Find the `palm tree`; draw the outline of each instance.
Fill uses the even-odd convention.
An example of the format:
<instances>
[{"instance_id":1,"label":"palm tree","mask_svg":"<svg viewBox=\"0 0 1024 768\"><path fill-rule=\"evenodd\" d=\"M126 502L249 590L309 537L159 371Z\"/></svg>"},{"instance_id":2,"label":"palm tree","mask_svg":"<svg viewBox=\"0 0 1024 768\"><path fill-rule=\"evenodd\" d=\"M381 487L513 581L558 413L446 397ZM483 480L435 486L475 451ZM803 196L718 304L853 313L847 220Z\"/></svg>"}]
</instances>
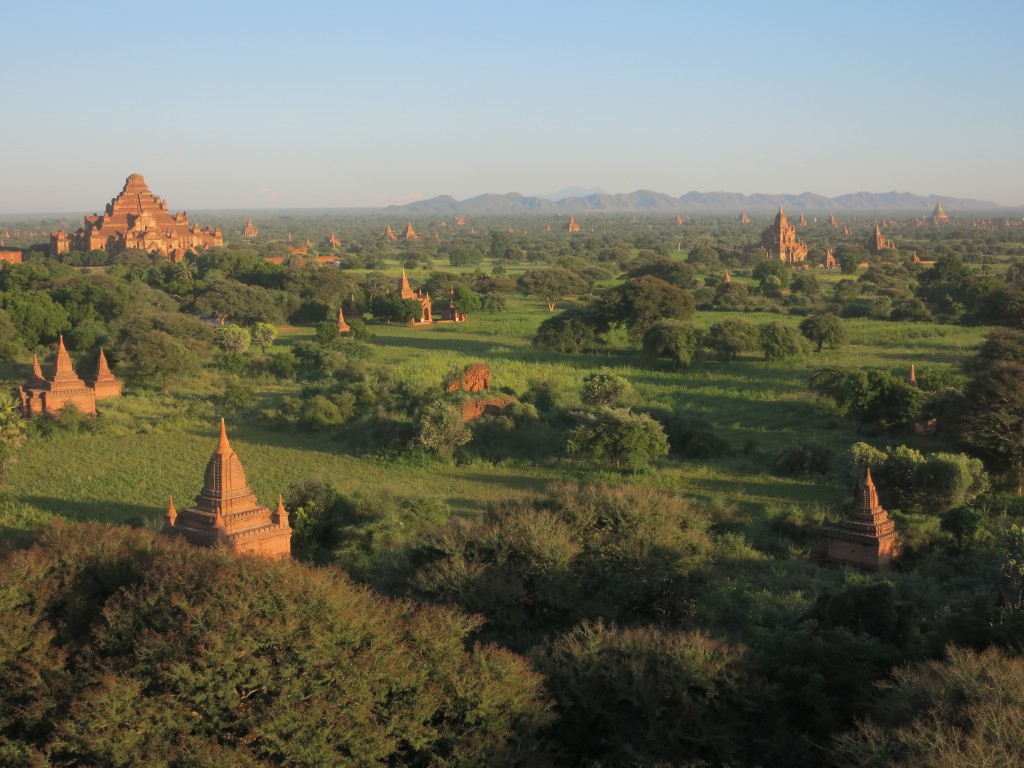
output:
<instances>
[{"instance_id":1,"label":"palm tree","mask_svg":"<svg viewBox=\"0 0 1024 768\"><path fill-rule=\"evenodd\" d=\"M16 450L27 440L27 424L22 416L19 403L15 397L8 392L0 391L0 485L6 485L7 470L14 460Z\"/></svg>"}]
</instances>

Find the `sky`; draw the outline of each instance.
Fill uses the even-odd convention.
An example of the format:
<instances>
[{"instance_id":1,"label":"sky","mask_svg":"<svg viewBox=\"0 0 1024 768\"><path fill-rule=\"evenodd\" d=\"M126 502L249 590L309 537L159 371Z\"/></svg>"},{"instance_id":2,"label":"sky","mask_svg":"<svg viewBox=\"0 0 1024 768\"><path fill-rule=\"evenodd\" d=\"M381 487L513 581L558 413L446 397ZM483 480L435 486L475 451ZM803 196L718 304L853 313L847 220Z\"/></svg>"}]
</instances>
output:
<instances>
[{"instance_id":1,"label":"sky","mask_svg":"<svg viewBox=\"0 0 1024 768\"><path fill-rule=\"evenodd\" d=\"M60 1L10 4L2 13L3 51L0 66L0 214L100 211L135 171L176 210L383 206L448 194L459 200L485 193L549 194L573 186L624 194L643 188L678 196L689 191L838 194L895 191L989 200L1005 205L1024 206L1023 3L985 0L970 3L866 0L856 3L560 0L556 2L387 2L218 2L108 2L93 5Z\"/></svg>"}]
</instances>

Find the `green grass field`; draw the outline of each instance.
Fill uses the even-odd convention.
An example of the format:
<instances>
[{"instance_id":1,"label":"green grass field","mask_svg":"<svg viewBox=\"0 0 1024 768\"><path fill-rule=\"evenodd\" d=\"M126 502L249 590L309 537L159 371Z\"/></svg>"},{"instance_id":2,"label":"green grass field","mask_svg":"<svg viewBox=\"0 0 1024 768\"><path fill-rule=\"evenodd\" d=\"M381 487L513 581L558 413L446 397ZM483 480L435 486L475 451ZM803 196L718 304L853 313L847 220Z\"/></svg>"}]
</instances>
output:
<instances>
[{"instance_id":1,"label":"green grass field","mask_svg":"<svg viewBox=\"0 0 1024 768\"><path fill-rule=\"evenodd\" d=\"M713 462L666 459L648 473L632 477L584 467L559 457L538 463L522 461L447 463L410 457L388 458L346 453L335 434L273 430L254 413L230 421L229 434L253 489L266 505L293 482L313 476L331 482L345 493L386 491L400 495L424 495L443 500L455 514L472 514L488 502L539 490L553 480L569 476L658 487L748 514L770 508L796 507L814 514L848 501L826 479L796 480L773 477L768 471L779 450L798 442L814 441L840 449L861 438L852 424L819 405L807 390L808 374L821 365L874 366L905 376L913 362L919 371L954 371L979 343L986 329L862 320L846 321L851 342L842 349L782 363L768 363L751 354L731 363L711 357L683 371L645 358L614 333L608 350L571 357L533 349L529 343L539 323L550 315L540 300L512 299L508 312L496 315L476 314L466 324L417 328L373 324L370 364L391 367L393 378L424 388L438 387L451 368L480 360L492 369L492 386L522 393L535 381L553 383L562 406L575 406L585 374L601 366L630 380L634 405L683 409L710 422L732 449L727 457ZM210 373L172 383L167 393L129 393L122 401L104 402L97 430L32 437L19 453L0 497L0 529L10 534L28 533L54 516L159 526L170 493L179 505L188 504L201 488L203 468L216 443L218 411L209 401L222 387L223 376ZM695 321L703 327L726 317L797 324L800 318L774 315L701 312ZM299 387L266 383L255 386L257 409ZM312 336L309 328L284 328L278 346ZM15 383L16 368L0 371Z\"/></svg>"}]
</instances>

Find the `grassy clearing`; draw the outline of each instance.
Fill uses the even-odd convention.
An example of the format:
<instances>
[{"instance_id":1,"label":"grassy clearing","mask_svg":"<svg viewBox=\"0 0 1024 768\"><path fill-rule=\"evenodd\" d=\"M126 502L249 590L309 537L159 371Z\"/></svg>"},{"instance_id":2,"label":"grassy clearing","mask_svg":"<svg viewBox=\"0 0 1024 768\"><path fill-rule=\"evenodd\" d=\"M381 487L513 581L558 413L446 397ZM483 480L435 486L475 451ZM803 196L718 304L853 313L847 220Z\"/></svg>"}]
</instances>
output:
<instances>
[{"instance_id":1,"label":"grassy clearing","mask_svg":"<svg viewBox=\"0 0 1024 768\"><path fill-rule=\"evenodd\" d=\"M733 450L725 459L711 462L665 460L657 469L633 478L595 469L592 473L559 458L544 464L510 461L460 464L348 454L333 434L272 430L255 414L231 422L229 433L257 496L268 504L292 482L309 476L330 480L344 492L420 494L443 499L455 513L470 514L489 501L532 492L561 477L574 476L614 483L634 483L671 490L710 503L749 511L792 506L819 511L843 502L842 494L824 480L795 480L776 477L767 472L779 451L797 442L814 441L840 449L861 438L853 425L821 408L806 389L809 373L820 365L875 366L903 375L916 362L919 374L930 366L952 371L975 348L987 329L922 324L898 324L869 320L848 321L850 343L843 349L783 363L768 363L751 354L732 363L710 358L692 368L677 370L665 363L647 360L616 334L608 350L574 357L534 350L529 343L537 326L549 315L541 301L514 298L507 314L474 316L469 323L428 328L372 326L371 364L392 368L392 375L418 388L435 388L453 367L484 360L492 369L492 385L521 394L537 381L553 384L562 405L575 406L583 376L602 366L632 381L635 406L681 409L707 420ZM0 528L12 533L34 529L54 516L159 525L169 493L186 505L202 487L202 470L215 445L218 411L209 401L222 387L223 376L208 373L189 381L176 382L168 393L133 395L105 404L97 431L34 438L21 450L0 498ZM257 409L296 389L295 384L257 384ZM283 328L278 346L311 337L310 328ZM760 314L742 316L749 321L798 323L800 318ZM706 326L733 313L700 313L696 322ZM16 382L17 369L5 371Z\"/></svg>"}]
</instances>

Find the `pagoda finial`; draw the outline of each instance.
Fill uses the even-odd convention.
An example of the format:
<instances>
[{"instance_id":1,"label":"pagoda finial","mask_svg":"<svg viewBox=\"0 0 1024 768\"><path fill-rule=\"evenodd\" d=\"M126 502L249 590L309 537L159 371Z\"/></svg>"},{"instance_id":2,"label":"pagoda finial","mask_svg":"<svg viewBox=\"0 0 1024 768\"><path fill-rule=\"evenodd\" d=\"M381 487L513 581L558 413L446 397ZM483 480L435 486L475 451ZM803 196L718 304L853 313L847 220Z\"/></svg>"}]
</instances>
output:
<instances>
[{"instance_id":1,"label":"pagoda finial","mask_svg":"<svg viewBox=\"0 0 1024 768\"><path fill-rule=\"evenodd\" d=\"M173 496L169 496L169 504L166 516L168 524L172 526L174 525L177 517L177 512L173 502Z\"/></svg>"},{"instance_id":2,"label":"pagoda finial","mask_svg":"<svg viewBox=\"0 0 1024 768\"><path fill-rule=\"evenodd\" d=\"M916 369L915 364L911 363L911 369L910 374L908 382L911 386L917 387L918 383L916 377Z\"/></svg>"},{"instance_id":3,"label":"pagoda finial","mask_svg":"<svg viewBox=\"0 0 1024 768\"><path fill-rule=\"evenodd\" d=\"M865 486L869 488L874 492L875 488L871 474L870 467L866 468L866 473L864 482Z\"/></svg>"},{"instance_id":4,"label":"pagoda finial","mask_svg":"<svg viewBox=\"0 0 1024 768\"><path fill-rule=\"evenodd\" d=\"M56 365L56 371L58 374L63 373L73 373L73 365L69 355L64 344L62 333L59 337Z\"/></svg>"},{"instance_id":5,"label":"pagoda finial","mask_svg":"<svg viewBox=\"0 0 1024 768\"><path fill-rule=\"evenodd\" d=\"M226 427L224 418L222 416L220 424L220 436L216 452L222 454L227 454L231 452L231 449L226 432Z\"/></svg>"},{"instance_id":6,"label":"pagoda finial","mask_svg":"<svg viewBox=\"0 0 1024 768\"><path fill-rule=\"evenodd\" d=\"M281 494L279 494L277 506L275 514L278 524L285 525L288 523L288 513L283 503L283 498Z\"/></svg>"},{"instance_id":7,"label":"pagoda finial","mask_svg":"<svg viewBox=\"0 0 1024 768\"><path fill-rule=\"evenodd\" d=\"M110 374L108 363L106 359L104 351L101 346L99 353L98 368L98 375Z\"/></svg>"},{"instance_id":8,"label":"pagoda finial","mask_svg":"<svg viewBox=\"0 0 1024 768\"><path fill-rule=\"evenodd\" d=\"M41 380L43 379L42 371L38 359L38 357L35 353L33 356L33 367L32 374L34 379Z\"/></svg>"}]
</instances>

